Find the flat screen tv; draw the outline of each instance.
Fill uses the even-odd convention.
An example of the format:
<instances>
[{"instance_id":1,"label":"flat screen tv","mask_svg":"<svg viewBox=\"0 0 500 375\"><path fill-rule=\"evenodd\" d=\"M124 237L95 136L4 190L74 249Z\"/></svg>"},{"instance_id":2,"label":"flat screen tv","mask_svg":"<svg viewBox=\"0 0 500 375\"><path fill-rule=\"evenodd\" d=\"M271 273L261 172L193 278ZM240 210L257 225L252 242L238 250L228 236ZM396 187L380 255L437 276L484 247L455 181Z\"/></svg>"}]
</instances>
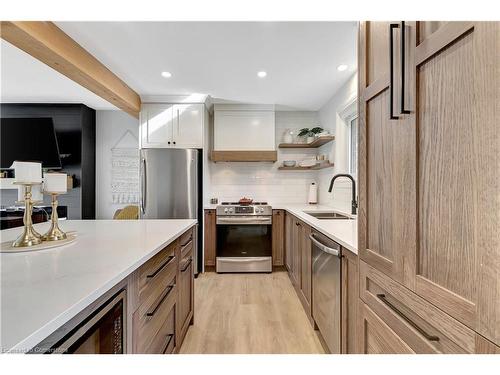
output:
<instances>
[{"instance_id":1,"label":"flat screen tv","mask_svg":"<svg viewBox=\"0 0 500 375\"><path fill-rule=\"evenodd\" d=\"M42 163L42 168L53 169L61 169L61 164L58 145L53 123L52 118L0 118L0 169L9 169L14 161L37 161Z\"/></svg>"}]
</instances>

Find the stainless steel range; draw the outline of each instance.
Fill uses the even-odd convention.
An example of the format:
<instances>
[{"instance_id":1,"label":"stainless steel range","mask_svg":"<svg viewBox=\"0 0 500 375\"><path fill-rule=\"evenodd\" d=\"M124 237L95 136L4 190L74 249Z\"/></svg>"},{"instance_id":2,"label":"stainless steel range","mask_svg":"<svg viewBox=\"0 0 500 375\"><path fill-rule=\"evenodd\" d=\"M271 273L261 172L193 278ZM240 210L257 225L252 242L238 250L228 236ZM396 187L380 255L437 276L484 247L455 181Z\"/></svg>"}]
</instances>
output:
<instances>
[{"instance_id":1,"label":"stainless steel range","mask_svg":"<svg viewBox=\"0 0 500 375\"><path fill-rule=\"evenodd\" d=\"M255 202L243 205L236 202L224 202L216 208L217 243L216 254L216 271L220 273L227 272L272 272L272 207L265 202Z\"/></svg>"}]
</instances>

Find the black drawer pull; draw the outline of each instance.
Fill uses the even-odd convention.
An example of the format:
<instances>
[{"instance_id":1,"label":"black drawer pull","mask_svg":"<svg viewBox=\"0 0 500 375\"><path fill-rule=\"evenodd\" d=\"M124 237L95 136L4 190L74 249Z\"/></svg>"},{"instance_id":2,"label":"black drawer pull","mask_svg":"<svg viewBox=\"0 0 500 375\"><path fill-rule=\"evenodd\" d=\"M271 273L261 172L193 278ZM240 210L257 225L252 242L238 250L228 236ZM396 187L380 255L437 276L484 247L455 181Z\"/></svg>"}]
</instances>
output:
<instances>
[{"instance_id":1,"label":"black drawer pull","mask_svg":"<svg viewBox=\"0 0 500 375\"><path fill-rule=\"evenodd\" d=\"M399 24L390 24L389 27L389 76L390 74L389 81L389 117L391 120L398 119L400 117L393 115L394 89L394 49L393 30L399 28Z\"/></svg>"},{"instance_id":2,"label":"black drawer pull","mask_svg":"<svg viewBox=\"0 0 500 375\"><path fill-rule=\"evenodd\" d=\"M400 106L401 104L400 110L401 114L410 114L412 111L405 109L405 78L406 60L405 62L406 54L405 50L406 46L406 28L405 21L401 21L400 45L401 63L401 97Z\"/></svg>"},{"instance_id":3,"label":"black drawer pull","mask_svg":"<svg viewBox=\"0 0 500 375\"><path fill-rule=\"evenodd\" d=\"M391 303L387 300L384 294L377 294L376 296L386 305L390 308L398 315L416 330L429 341L439 341L439 337L438 336L430 335L426 332L409 318L401 311L397 308Z\"/></svg>"},{"instance_id":4,"label":"black drawer pull","mask_svg":"<svg viewBox=\"0 0 500 375\"><path fill-rule=\"evenodd\" d=\"M187 247L191 244L192 244L192 237L191 237L188 242L183 245L181 243L181 252Z\"/></svg>"},{"instance_id":5,"label":"black drawer pull","mask_svg":"<svg viewBox=\"0 0 500 375\"><path fill-rule=\"evenodd\" d=\"M181 270L181 272L185 272L188 268L189 266L192 262L192 258L188 258L190 259L186 262L186 264Z\"/></svg>"},{"instance_id":6,"label":"black drawer pull","mask_svg":"<svg viewBox=\"0 0 500 375\"><path fill-rule=\"evenodd\" d=\"M167 341L163 351L162 352L164 355L166 351L170 345L171 342L174 337L174 334L171 334L167 335Z\"/></svg>"},{"instance_id":7,"label":"black drawer pull","mask_svg":"<svg viewBox=\"0 0 500 375\"><path fill-rule=\"evenodd\" d=\"M164 263L155 271L151 274L147 275L146 278L151 279L153 278L172 261L175 257L174 255L170 255Z\"/></svg>"},{"instance_id":8,"label":"black drawer pull","mask_svg":"<svg viewBox=\"0 0 500 375\"><path fill-rule=\"evenodd\" d=\"M175 284L171 284L173 285L169 285L158 303L152 311L148 311L146 314L146 316L151 317L155 314L163 302L173 289L175 286Z\"/></svg>"}]
</instances>

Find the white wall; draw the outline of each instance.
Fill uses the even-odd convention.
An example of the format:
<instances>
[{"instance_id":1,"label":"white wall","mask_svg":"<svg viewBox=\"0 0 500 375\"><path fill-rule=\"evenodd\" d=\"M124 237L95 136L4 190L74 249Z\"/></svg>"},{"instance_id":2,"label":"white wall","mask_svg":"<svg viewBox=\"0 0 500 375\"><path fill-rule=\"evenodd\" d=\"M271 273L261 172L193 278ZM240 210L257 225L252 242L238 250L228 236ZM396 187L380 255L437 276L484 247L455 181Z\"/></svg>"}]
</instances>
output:
<instances>
[{"instance_id":1,"label":"white wall","mask_svg":"<svg viewBox=\"0 0 500 375\"><path fill-rule=\"evenodd\" d=\"M340 115L346 107L356 99L357 95L357 74L354 74L345 85L341 87L323 107L319 111L319 119L322 127L329 130L336 137L333 146L326 145L321 147L319 153L329 153L330 159L334 161L334 168L318 171L318 177L319 203L331 206L338 209L350 212L351 206L351 182L346 179L336 180L334 189L332 193L328 193L328 189L330 181L334 174L343 173L349 173L349 128Z\"/></svg>"},{"instance_id":2,"label":"white wall","mask_svg":"<svg viewBox=\"0 0 500 375\"><path fill-rule=\"evenodd\" d=\"M111 184L112 158L111 150L127 130L131 132L139 140L139 120L122 111L112 110L105 110L103 111L96 111L96 219L112 219L116 210L125 206L127 204L116 204L112 203ZM140 144L137 143L137 149Z\"/></svg>"},{"instance_id":3,"label":"white wall","mask_svg":"<svg viewBox=\"0 0 500 375\"><path fill-rule=\"evenodd\" d=\"M282 203L306 203L310 183L315 181L316 172L301 171L297 172L281 171L277 169L283 160L301 160L316 155L316 151L312 149L278 149L278 162L273 164L269 163L235 163L216 163L210 162L210 191L211 197L217 197L220 201L238 201L243 195L258 201L267 201L273 204ZM310 111L278 111L275 116L276 134L276 144L283 142L283 136L287 130L297 130L304 127L312 127L319 124L318 113Z\"/></svg>"}]
</instances>

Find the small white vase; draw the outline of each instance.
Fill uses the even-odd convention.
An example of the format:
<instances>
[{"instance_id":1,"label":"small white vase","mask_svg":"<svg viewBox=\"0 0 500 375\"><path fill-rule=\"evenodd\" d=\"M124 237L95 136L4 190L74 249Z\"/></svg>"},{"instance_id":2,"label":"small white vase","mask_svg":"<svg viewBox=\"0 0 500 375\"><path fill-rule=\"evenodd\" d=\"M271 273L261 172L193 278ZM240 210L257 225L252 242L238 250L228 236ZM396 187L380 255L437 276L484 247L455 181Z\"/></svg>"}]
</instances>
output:
<instances>
[{"instance_id":1,"label":"small white vase","mask_svg":"<svg viewBox=\"0 0 500 375\"><path fill-rule=\"evenodd\" d=\"M306 143L312 143L315 139L315 137L313 136L308 136L306 140Z\"/></svg>"}]
</instances>

